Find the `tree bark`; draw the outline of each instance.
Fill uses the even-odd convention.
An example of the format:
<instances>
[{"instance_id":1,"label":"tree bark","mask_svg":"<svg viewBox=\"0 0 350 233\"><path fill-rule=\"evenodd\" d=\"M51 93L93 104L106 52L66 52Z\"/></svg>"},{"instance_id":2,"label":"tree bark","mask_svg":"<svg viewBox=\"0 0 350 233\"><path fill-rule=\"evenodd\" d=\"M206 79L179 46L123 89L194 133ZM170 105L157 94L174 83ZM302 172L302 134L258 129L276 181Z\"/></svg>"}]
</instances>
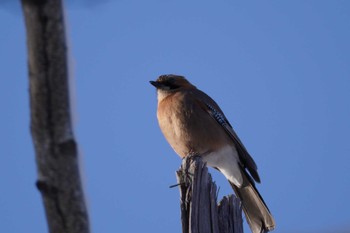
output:
<instances>
[{"instance_id":1,"label":"tree bark","mask_svg":"<svg viewBox=\"0 0 350 233\"><path fill-rule=\"evenodd\" d=\"M65 32L64 17L61 0L22 0L22 6L26 25L28 54L30 103L31 119L31 132L35 150L38 175L37 186L42 195L50 233L89 233L88 215L81 183L78 161L78 147L74 137L71 116L69 96L69 88L66 39Z\"/></svg>"},{"instance_id":2,"label":"tree bark","mask_svg":"<svg viewBox=\"0 0 350 233\"><path fill-rule=\"evenodd\" d=\"M216 184L212 180L205 163L197 156L189 156L183 159L182 165L177 172L177 178L180 189L180 202L181 210L182 232L185 233L243 233L242 218L242 210L240 200L232 195L225 197L217 205L217 191Z\"/></svg>"}]
</instances>

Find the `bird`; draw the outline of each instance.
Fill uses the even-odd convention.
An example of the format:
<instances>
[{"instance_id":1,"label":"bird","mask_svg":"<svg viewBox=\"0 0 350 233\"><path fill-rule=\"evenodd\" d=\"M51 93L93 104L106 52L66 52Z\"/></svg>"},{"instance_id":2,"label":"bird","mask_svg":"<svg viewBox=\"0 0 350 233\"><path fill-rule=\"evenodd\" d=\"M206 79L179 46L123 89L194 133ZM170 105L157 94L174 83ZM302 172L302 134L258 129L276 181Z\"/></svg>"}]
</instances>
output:
<instances>
[{"instance_id":1,"label":"bird","mask_svg":"<svg viewBox=\"0 0 350 233\"><path fill-rule=\"evenodd\" d=\"M175 152L182 158L191 155L199 155L207 165L220 171L228 180L234 191L241 201L244 212L249 226L253 233L263 233L271 231L275 228L275 221L269 209L255 186L255 182L260 183L260 179L257 169L257 165L235 132L218 104L210 97L205 93L189 82L184 76L172 74L160 75L156 81L149 81L157 89L157 117L160 128L166 139Z\"/></svg>"}]
</instances>

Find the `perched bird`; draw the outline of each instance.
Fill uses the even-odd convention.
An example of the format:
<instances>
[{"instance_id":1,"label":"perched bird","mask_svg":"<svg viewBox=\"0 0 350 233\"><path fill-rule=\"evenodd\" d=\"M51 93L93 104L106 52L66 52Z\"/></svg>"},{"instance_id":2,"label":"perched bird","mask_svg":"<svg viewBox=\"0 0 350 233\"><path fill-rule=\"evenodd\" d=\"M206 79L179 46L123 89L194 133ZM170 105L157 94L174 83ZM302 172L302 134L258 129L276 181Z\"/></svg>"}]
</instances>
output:
<instances>
[{"instance_id":1,"label":"perched bird","mask_svg":"<svg viewBox=\"0 0 350 233\"><path fill-rule=\"evenodd\" d=\"M165 137L171 146L182 159L188 155L199 155L210 166L219 170L228 180L236 194L240 198L247 221L253 233L261 233L270 231L274 229L275 225L274 219L264 201L255 186L254 180L260 184L260 178L258 174L256 164L240 140L222 111L216 102L206 94L198 89L182 76L169 74L160 76L156 81L150 81L151 84L156 87L158 102L157 116L160 128Z\"/></svg>"}]
</instances>

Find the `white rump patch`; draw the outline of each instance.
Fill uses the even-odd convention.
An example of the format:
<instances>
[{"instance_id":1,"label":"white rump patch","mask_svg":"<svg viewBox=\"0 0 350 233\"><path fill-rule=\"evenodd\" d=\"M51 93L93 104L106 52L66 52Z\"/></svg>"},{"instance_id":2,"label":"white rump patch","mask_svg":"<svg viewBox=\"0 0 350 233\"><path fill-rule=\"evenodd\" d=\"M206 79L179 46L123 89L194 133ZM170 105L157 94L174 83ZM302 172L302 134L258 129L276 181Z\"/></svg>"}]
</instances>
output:
<instances>
[{"instance_id":1,"label":"white rump patch","mask_svg":"<svg viewBox=\"0 0 350 233\"><path fill-rule=\"evenodd\" d=\"M235 185L239 187L241 187L243 180L239 164L239 161L238 154L235 148L231 146L226 146L217 151L209 153L202 157L205 162L206 162L208 166L213 167L219 169L221 173L223 173L226 178Z\"/></svg>"}]
</instances>

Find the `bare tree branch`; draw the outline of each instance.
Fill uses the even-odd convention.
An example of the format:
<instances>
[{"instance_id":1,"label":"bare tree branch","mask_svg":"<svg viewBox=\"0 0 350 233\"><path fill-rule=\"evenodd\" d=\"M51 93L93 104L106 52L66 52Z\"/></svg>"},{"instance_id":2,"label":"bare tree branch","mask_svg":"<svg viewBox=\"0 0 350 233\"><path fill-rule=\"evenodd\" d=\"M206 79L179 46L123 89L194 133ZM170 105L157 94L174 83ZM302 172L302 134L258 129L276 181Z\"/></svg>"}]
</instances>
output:
<instances>
[{"instance_id":1,"label":"bare tree branch","mask_svg":"<svg viewBox=\"0 0 350 233\"><path fill-rule=\"evenodd\" d=\"M74 137L71 119L68 82L67 54L63 11L61 0L22 0L22 4L27 32L27 38L30 92L31 124L31 131L36 154L36 159L38 171L38 177L37 186L42 195L46 213L50 233L89 233L88 215L86 207L79 173L77 144Z\"/></svg>"},{"instance_id":2,"label":"bare tree branch","mask_svg":"<svg viewBox=\"0 0 350 233\"><path fill-rule=\"evenodd\" d=\"M217 206L217 188L211 177L205 164L199 156L189 156L184 159L183 160L181 168L177 171L177 178L180 189L180 197L182 229L182 233L243 233L242 218L242 209L239 199L232 195L223 198Z\"/></svg>"}]
</instances>

